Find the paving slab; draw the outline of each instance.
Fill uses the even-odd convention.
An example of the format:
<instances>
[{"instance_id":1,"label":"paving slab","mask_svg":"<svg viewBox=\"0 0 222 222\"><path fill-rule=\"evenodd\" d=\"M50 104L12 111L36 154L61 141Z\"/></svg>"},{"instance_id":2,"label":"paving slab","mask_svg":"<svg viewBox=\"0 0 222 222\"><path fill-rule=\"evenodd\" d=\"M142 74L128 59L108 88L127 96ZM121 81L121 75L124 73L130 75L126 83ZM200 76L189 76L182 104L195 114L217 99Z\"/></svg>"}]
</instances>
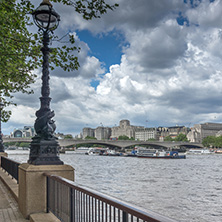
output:
<instances>
[{"instance_id":1,"label":"paving slab","mask_svg":"<svg viewBox=\"0 0 222 222\"><path fill-rule=\"evenodd\" d=\"M19 210L18 205L18 204L9 191L0 179L0 222L29 222L29 220L24 219L24 218Z\"/></svg>"}]
</instances>

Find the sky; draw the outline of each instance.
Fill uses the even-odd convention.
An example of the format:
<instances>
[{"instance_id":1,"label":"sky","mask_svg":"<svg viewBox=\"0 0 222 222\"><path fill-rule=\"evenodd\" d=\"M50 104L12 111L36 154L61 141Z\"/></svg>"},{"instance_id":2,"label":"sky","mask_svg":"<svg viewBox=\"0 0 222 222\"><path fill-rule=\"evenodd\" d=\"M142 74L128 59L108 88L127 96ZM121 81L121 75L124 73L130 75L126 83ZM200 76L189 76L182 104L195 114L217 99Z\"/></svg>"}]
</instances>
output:
<instances>
[{"instance_id":1,"label":"sky","mask_svg":"<svg viewBox=\"0 0 222 222\"><path fill-rule=\"evenodd\" d=\"M109 3L118 2L119 6L115 11L110 11L99 19L94 19L90 21L85 20L71 8L60 4L54 4L54 9L61 15L61 21L59 27L54 33L60 37L69 32L75 36L77 46L82 48L78 54L80 66L79 71L65 72L58 68L50 72L50 85L51 109L55 111L54 119L57 127L56 132L75 135L79 134L84 127L95 128L100 125L111 127L118 125L120 120L129 119L132 125L152 127L181 125L191 127L195 124L210 122L222 123L222 0L136 0L108 0ZM35 113L40 108L41 69L36 71L38 77L32 87L34 91L34 95L27 95L20 93L15 93L13 101L17 103L17 107L12 106L8 107L12 112L11 120L2 124L2 130L4 134L8 134L16 128L22 128L26 126L33 126L36 118ZM34 32L38 29L33 27Z\"/></svg>"}]
</instances>

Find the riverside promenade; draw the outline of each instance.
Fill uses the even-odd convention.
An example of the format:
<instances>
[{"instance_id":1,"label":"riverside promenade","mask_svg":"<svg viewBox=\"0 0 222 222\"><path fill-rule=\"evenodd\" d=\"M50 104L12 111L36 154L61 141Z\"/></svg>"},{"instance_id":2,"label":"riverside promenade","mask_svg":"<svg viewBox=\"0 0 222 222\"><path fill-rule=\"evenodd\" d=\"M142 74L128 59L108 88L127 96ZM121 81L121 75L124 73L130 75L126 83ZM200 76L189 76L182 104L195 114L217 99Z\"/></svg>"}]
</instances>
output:
<instances>
[{"instance_id":1,"label":"riverside promenade","mask_svg":"<svg viewBox=\"0 0 222 222\"><path fill-rule=\"evenodd\" d=\"M11 189L15 190L14 191L14 192L18 192L18 187L15 181L12 179L5 173L0 168L0 222L29 222L29 220L24 219L24 218L20 211L19 210L18 204L15 196L13 197L11 193L7 187L6 186L4 183L5 183L7 183L11 184Z\"/></svg>"},{"instance_id":2,"label":"riverside promenade","mask_svg":"<svg viewBox=\"0 0 222 222\"><path fill-rule=\"evenodd\" d=\"M22 214L19 209L18 202L18 185L16 180L11 178L6 172L5 173L1 167L0 170L0 222L52 222L59 222L61 221L57 218L51 213L41 213L33 214L30 216L30 220L24 218Z\"/></svg>"}]
</instances>

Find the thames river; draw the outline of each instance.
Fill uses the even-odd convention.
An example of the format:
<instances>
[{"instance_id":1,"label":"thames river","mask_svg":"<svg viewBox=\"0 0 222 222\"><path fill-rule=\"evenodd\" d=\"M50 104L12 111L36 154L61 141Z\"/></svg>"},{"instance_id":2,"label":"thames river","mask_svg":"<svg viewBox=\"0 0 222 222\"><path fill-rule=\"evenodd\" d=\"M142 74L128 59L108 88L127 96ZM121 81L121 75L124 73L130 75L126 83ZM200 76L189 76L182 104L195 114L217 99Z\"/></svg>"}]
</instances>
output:
<instances>
[{"instance_id":1,"label":"thames river","mask_svg":"<svg viewBox=\"0 0 222 222\"><path fill-rule=\"evenodd\" d=\"M75 181L79 184L89 187L131 203L146 209L151 210L179 221L200 222L222 222L222 155L218 154L204 155L187 155L187 159L144 159L128 157L95 156L74 154L70 153L60 155L61 160L66 164L72 165L75 169ZM20 162L27 162L29 157L27 151L20 151L9 151L9 157Z\"/></svg>"}]
</instances>

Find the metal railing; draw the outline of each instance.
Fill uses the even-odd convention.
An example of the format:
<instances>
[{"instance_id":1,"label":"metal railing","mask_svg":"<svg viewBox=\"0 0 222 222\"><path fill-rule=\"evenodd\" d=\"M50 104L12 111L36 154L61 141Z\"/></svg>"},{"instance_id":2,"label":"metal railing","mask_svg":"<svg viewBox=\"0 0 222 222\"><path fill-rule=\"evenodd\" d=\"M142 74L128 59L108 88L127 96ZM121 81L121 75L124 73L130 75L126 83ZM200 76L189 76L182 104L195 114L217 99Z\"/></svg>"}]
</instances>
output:
<instances>
[{"instance_id":1,"label":"metal railing","mask_svg":"<svg viewBox=\"0 0 222 222\"><path fill-rule=\"evenodd\" d=\"M2 156L1 157L1 167L10 175L16 180L17 180L17 183L19 183L18 174L18 167L21 163L15 161L6 157Z\"/></svg>"},{"instance_id":2,"label":"metal railing","mask_svg":"<svg viewBox=\"0 0 222 222\"><path fill-rule=\"evenodd\" d=\"M162 216L156 213L150 211L146 211L133 205L126 203L117 199L87 188L76 186L74 182L61 177L48 174L44 173L47 178L47 210L52 212L56 216L63 222L139 222L143 221L144 222L175 222L175 220Z\"/></svg>"}]
</instances>

